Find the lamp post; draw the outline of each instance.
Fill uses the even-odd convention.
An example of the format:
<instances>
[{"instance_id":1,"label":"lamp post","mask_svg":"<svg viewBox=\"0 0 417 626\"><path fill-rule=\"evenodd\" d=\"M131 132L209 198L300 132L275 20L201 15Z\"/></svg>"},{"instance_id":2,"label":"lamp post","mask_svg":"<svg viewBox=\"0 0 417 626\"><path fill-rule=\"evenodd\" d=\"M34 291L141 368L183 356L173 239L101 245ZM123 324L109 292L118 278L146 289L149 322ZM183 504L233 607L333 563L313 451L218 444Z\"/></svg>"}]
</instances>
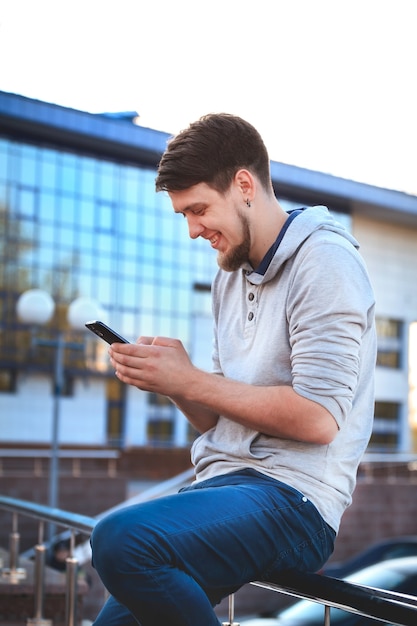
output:
<instances>
[{"instance_id":1,"label":"lamp post","mask_svg":"<svg viewBox=\"0 0 417 626\"><path fill-rule=\"evenodd\" d=\"M59 438L60 404L64 381L64 352L66 347L74 347L79 348L79 344L75 344L65 341L64 333L59 330L55 339L49 340L35 340L36 345L49 346L55 348L54 359L53 410L52 417L51 452L49 472L48 503L51 508L58 508L59 457ZM55 304L51 296L45 291L38 289L31 289L21 294L18 300L16 308L18 317L23 323L39 326L47 324L54 314ZM69 306L67 317L70 327L76 330L85 330L85 321L100 317L100 308L94 300L81 297L73 301ZM50 531L51 537L53 528L51 526Z\"/></svg>"}]
</instances>

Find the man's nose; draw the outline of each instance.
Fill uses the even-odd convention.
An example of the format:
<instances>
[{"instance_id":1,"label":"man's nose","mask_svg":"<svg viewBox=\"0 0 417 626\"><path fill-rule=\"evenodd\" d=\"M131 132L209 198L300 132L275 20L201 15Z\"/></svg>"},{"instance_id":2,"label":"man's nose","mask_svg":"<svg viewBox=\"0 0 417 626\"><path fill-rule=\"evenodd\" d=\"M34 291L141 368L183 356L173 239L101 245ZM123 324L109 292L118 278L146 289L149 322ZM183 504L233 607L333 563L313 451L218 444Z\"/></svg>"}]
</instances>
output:
<instances>
[{"instance_id":1,"label":"man's nose","mask_svg":"<svg viewBox=\"0 0 417 626\"><path fill-rule=\"evenodd\" d=\"M202 233L204 231L204 227L199 223L199 221L196 217L196 216L189 215L188 217L187 215L189 234L190 238L195 239L199 237Z\"/></svg>"}]
</instances>

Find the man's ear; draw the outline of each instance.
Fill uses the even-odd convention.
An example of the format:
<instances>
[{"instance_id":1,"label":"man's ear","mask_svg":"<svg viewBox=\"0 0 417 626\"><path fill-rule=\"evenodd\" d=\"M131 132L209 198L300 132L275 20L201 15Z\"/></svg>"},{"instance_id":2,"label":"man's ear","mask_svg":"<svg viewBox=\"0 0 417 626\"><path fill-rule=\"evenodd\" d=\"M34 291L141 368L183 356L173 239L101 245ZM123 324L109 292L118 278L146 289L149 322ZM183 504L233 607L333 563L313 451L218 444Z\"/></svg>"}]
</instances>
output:
<instances>
[{"instance_id":1,"label":"man's ear","mask_svg":"<svg viewBox=\"0 0 417 626\"><path fill-rule=\"evenodd\" d=\"M234 179L235 183L240 190L246 203L252 201L255 195L256 187L256 182L254 176L246 169L241 169L236 172Z\"/></svg>"}]
</instances>

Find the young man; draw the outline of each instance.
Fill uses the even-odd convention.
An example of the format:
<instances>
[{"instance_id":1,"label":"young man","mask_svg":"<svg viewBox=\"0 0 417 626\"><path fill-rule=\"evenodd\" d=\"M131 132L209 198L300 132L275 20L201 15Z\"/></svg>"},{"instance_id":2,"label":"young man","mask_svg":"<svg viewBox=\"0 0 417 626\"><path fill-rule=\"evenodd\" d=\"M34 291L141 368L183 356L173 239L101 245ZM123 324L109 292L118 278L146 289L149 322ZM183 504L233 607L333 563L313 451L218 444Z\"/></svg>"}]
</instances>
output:
<instances>
[{"instance_id":1,"label":"young man","mask_svg":"<svg viewBox=\"0 0 417 626\"><path fill-rule=\"evenodd\" d=\"M162 626L219 626L213 608L222 598L251 580L267 579L276 572L295 568L315 572L330 556L343 511L350 504L358 465L371 433L373 413L373 379L376 351L373 292L355 240L322 206L286 213L277 202L272 188L267 151L257 131L246 121L224 113L203 117L170 141L160 163L155 188L168 192L175 212L187 219L190 238L203 237L218 253L219 270L213 285L214 345L212 374L195 368L179 340L157 337L140 337L135 345L112 344L110 358L120 380L141 389L167 395L201 434L191 449L197 480L181 493L116 512L99 523L92 534L93 562L111 596L96 621L95 626Z\"/></svg>"}]
</instances>

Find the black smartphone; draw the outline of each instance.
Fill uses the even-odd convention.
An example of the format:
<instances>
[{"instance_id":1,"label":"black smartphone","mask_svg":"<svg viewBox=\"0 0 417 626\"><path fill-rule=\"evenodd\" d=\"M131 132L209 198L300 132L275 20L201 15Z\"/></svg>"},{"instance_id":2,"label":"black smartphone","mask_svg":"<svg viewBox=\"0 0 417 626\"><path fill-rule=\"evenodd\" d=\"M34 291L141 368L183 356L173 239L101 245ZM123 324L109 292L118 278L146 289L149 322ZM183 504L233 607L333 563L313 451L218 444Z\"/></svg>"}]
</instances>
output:
<instances>
[{"instance_id":1,"label":"black smartphone","mask_svg":"<svg viewBox=\"0 0 417 626\"><path fill-rule=\"evenodd\" d=\"M101 321L96 320L85 323L85 326L99 337L104 340L109 344L118 343L129 343L126 339L117 333Z\"/></svg>"}]
</instances>

